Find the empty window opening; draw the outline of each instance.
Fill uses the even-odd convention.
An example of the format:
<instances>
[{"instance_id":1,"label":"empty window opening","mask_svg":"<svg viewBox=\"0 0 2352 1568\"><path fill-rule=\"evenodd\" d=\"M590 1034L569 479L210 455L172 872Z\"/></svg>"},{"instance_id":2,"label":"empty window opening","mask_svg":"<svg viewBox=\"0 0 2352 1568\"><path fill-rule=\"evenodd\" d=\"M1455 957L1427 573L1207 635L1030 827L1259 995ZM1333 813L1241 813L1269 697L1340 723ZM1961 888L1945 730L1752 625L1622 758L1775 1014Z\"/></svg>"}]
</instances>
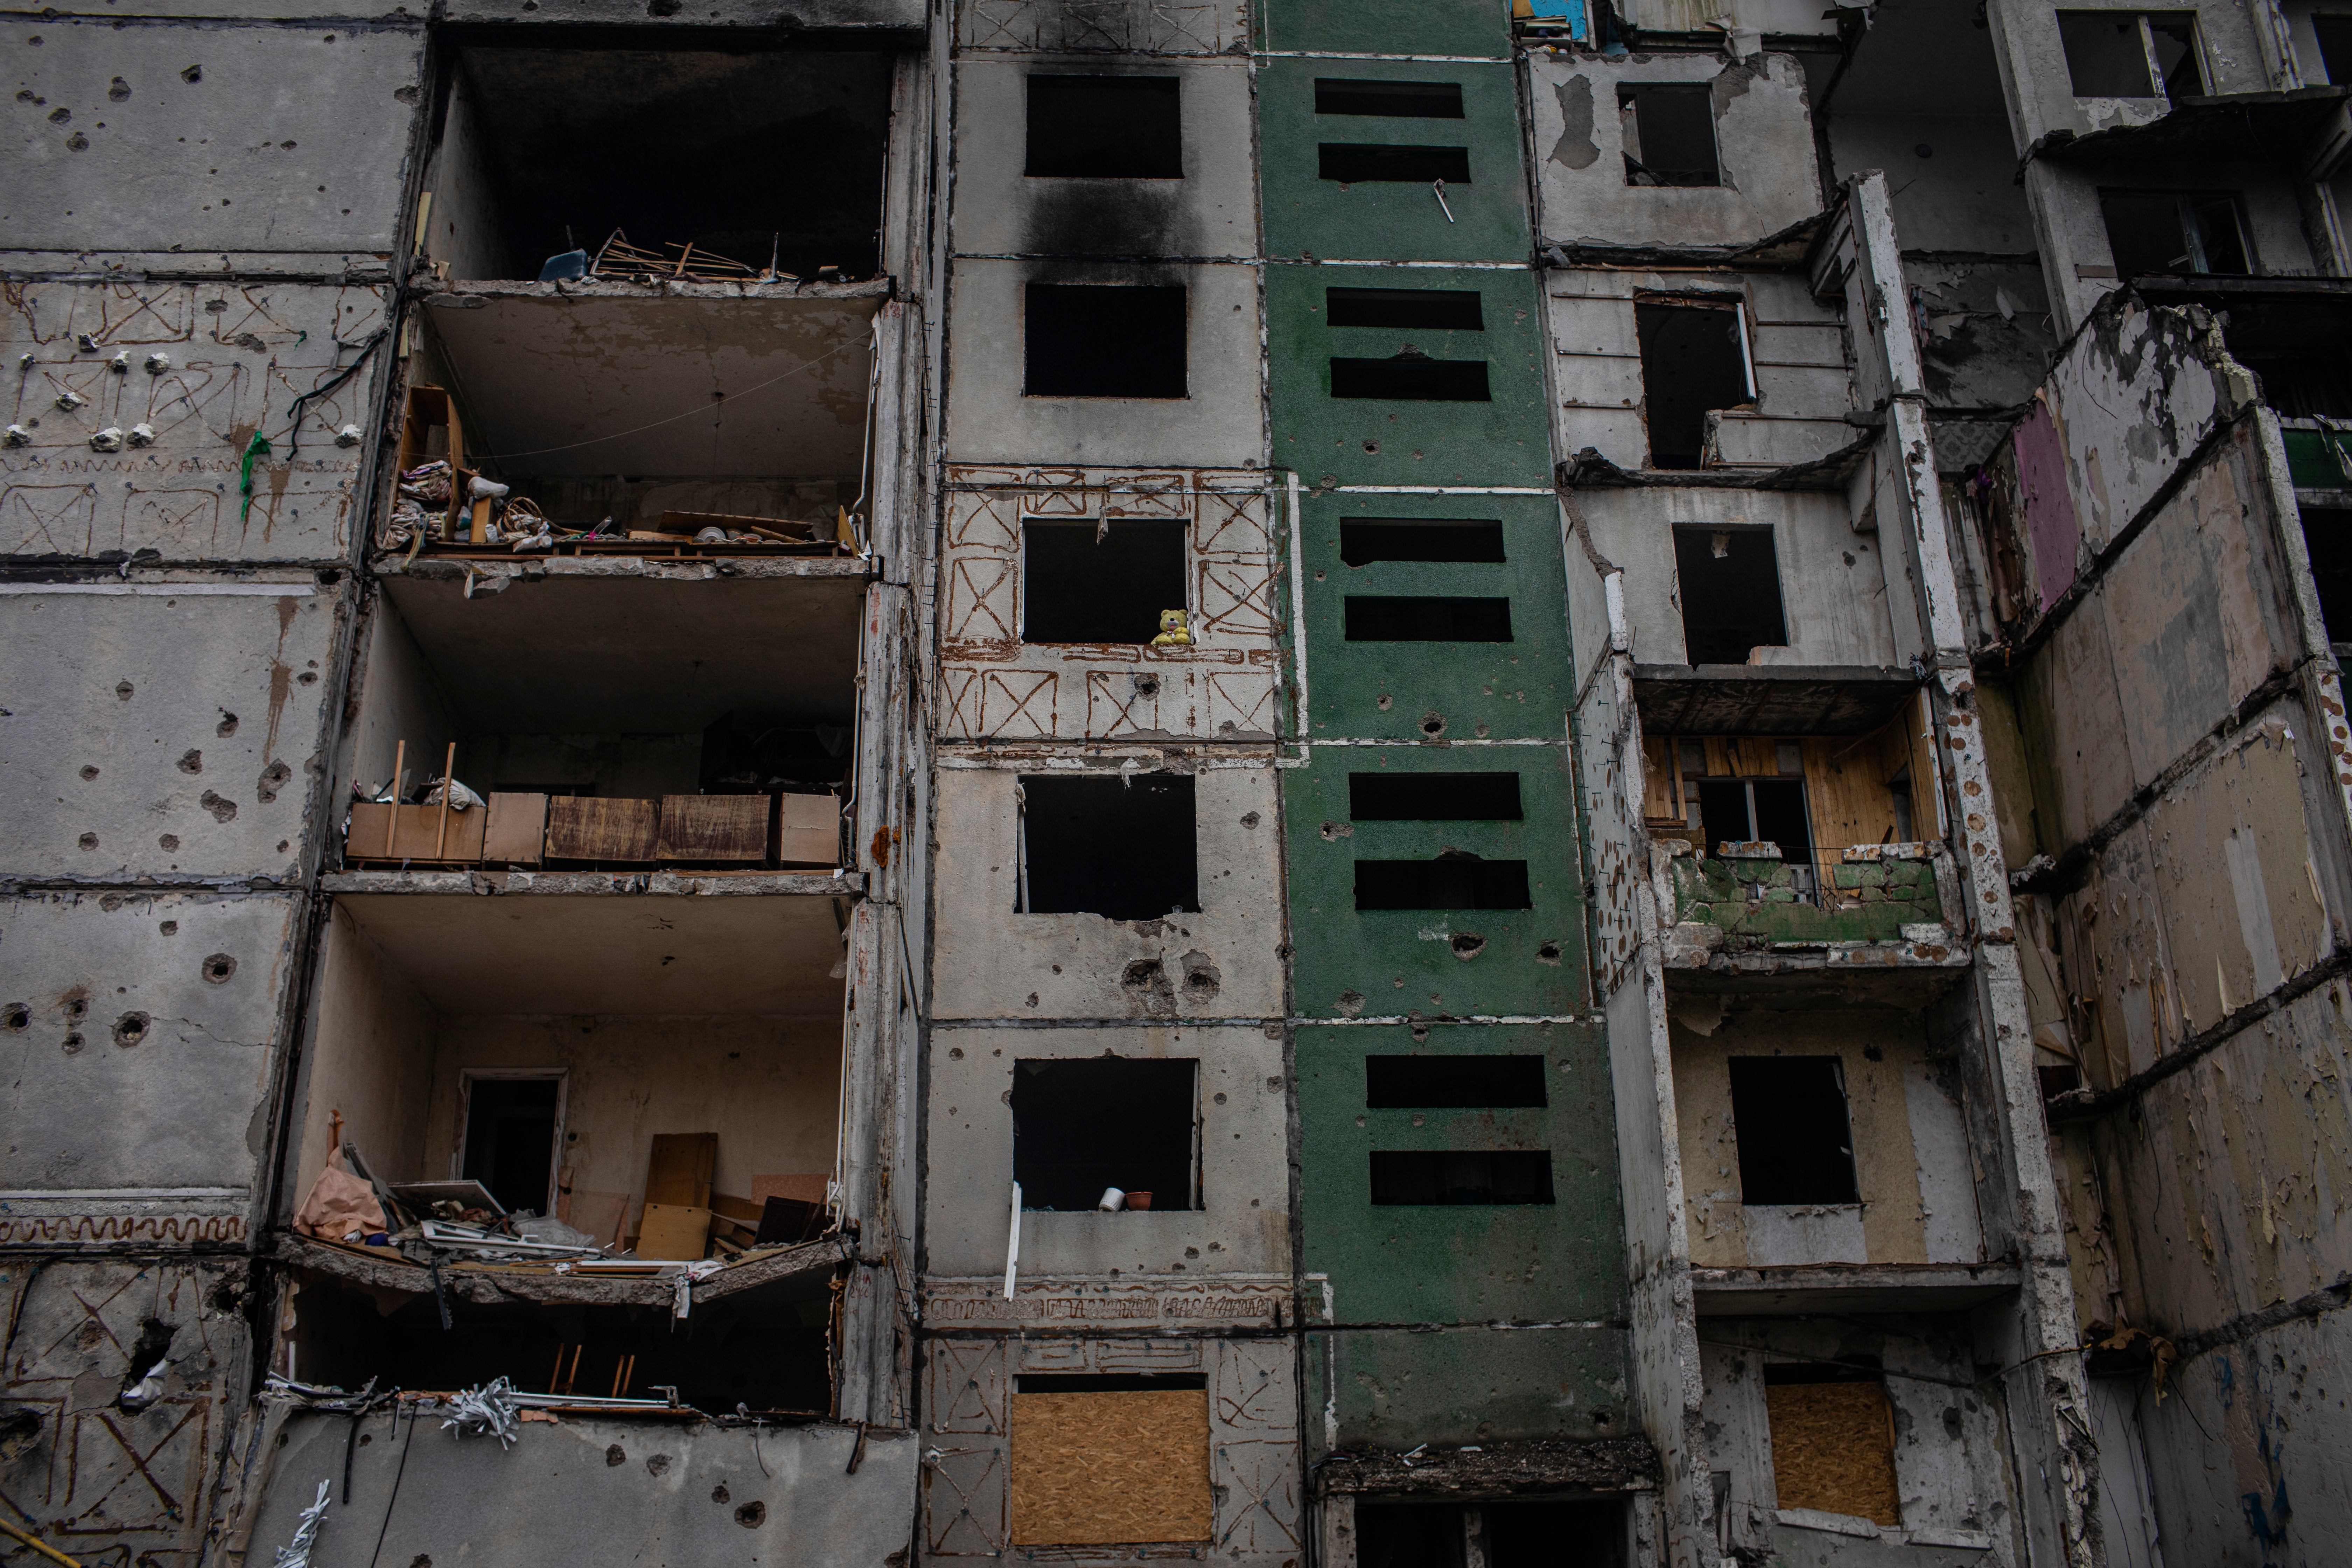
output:
<instances>
[{"instance_id":1,"label":"empty window opening","mask_svg":"<svg viewBox=\"0 0 2352 1568\"><path fill-rule=\"evenodd\" d=\"M1455 850L1427 860L1358 860L1355 865L1355 907L1360 910L1506 910L1531 908L1528 866L1525 860L1489 860Z\"/></svg>"},{"instance_id":2,"label":"empty window opening","mask_svg":"<svg viewBox=\"0 0 2352 1568\"><path fill-rule=\"evenodd\" d=\"M1518 773L1515 771L1467 773L1449 772L1381 772L1349 773L1349 816L1356 821L1393 820L1441 821L1462 820L1523 820Z\"/></svg>"},{"instance_id":3,"label":"empty window opening","mask_svg":"<svg viewBox=\"0 0 2352 1568\"><path fill-rule=\"evenodd\" d=\"M1462 1508L1447 1504L1358 1503L1355 1510L1356 1558L1360 1568L1465 1568L1465 1533Z\"/></svg>"},{"instance_id":4,"label":"empty window opening","mask_svg":"<svg viewBox=\"0 0 2352 1568\"><path fill-rule=\"evenodd\" d=\"M1730 1058L1728 1067L1743 1203L1748 1205L1849 1205L1859 1202L1842 1061L1838 1057Z\"/></svg>"},{"instance_id":5,"label":"empty window opening","mask_svg":"<svg viewBox=\"0 0 2352 1568\"><path fill-rule=\"evenodd\" d=\"M1321 179L1343 184L1399 183L1428 184L1441 179L1450 184L1472 184L1467 148L1460 146L1320 143L1318 151L1318 174Z\"/></svg>"},{"instance_id":6,"label":"empty window opening","mask_svg":"<svg viewBox=\"0 0 2352 1568\"><path fill-rule=\"evenodd\" d=\"M1512 642L1508 598L1475 597L1348 595L1345 600L1345 638L1350 641L1461 642Z\"/></svg>"},{"instance_id":7,"label":"empty window opening","mask_svg":"<svg viewBox=\"0 0 2352 1568\"><path fill-rule=\"evenodd\" d=\"M1026 520L1023 524L1022 637L1024 642L1046 644L1099 643L1148 645L1159 634L1161 612L1186 609L1186 524L1178 521Z\"/></svg>"},{"instance_id":8,"label":"empty window opening","mask_svg":"<svg viewBox=\"0 0 2352 1568\"><path fill-rule=\"evenodd\" d=\"M1709 847L1723 842L1771 842L1780 847L1783 860L1800 868L1811 863L1811 837L1801 779L1735 779L1702 781L1697 786L1704 829Z\"/></svg>"},{"instance_id":9,"label":"empty window opening","mask_svg":"<svg viewBox=\"0 0 2352 1568\"><path fill-rule=\"evenodd\" d=\"M1622 1504L1606 1500L1580 1502L1357 1503L1354 1531L1358 1568L1466 1568L1468 1542L1477 1541L1485 1568L1619 1568L1624 1524Z\"/></svg>"},{"instance_id":10,"label":"empty window opening","mask_svg":"<svg viewBox=\"0 0 2352 1568\"><path fill-rule=\"evenodd\" d=\"M1695 468L1702 466L1706 413L1753 402L1741 312L1737 305L1654 301L1636 304L1635 312L1651 466L1655 468Z\"/></svg>"},{"instance_id":11,"label":"empty window opening","mask_svg":"<svg viewBox=\"0 0 2352 1568\"><path fill-rule=\"evenodd\" d=\"M1025 174L1034 177L1164 179L1183 178L1181 139L1181 82L1177 77L1061 75L1031 75L1027 79L1027 133Z\"/></svg>"},{"instance_id":12,"label":"empty window opening","mask_svg":"<svg viewBox=\"0 0 2352 1568\"><path fill-rule=\"evenodd\" d=\"M2323 70L2327 81L2335 85L2352 85L2352 15L2327 15L2312 16L2312 25L2320 54Z\"/></svg>"},{"instance_id":13,"label":"empty window opening","mask_svg":"<svg viewBox=\"0 0 2352 1568\"><path fill-rule=\"evenodd\" d=\"M1787 638L1772 530L1769 527L1727 529L1677 525L1675 530L1677 583L1685 637L1686 662L1692 665L1747 664L1754 647L1786 646Z\"/></svg>"},{"instance_id":14,"label":"empty window opening","mask_svg":"<svg viewBox=\"0 0 2352 1568\"><path fill-rule=\"evenodd\" d=\"M2228 194L2102 190L2100 204L2117 276L2122 279L2147 274L2246 275L2250 270L2246 244L2235 198Z\"/></svg>"},{"instance_id":15,"label":"empty window opening","mask_svg":"<svg viewBox=\"0 0 2352 1568\"><path fill-rule=\"evenodd\" d=\"M1011 1543L1019 1548L1125 1545L1141 1540L1160 1542L1208 1541L1212 1526L1209 1396L1201 1373L1139 1377L1019 1375L1011 1402L1009 1489Z\"/></svg>"},{"instance_id":16,"label":"empty window opening","mask_svg":"<svg viewBox=\"0 0 2352 1568\"><path fill-rule=\"evenodd\" d=\"M1327 323L1334 327L1356 327L1484 331L1481 295L1475 290L1330 289L1326 289Z\"/></svg>"},{"instance_id":17,"label":"empty window opening","mask_svg":"<svg viewBox=\"0 0 2352 1568\"><path fill-rule=\"evenodd\" d=\"M1013 1123L1013 1180L1020 1184L1024 1210L1096 1211L1110 1188L1146 1201L1127 1206L1184 1210L1194 1208L1196 1157L1195 1060L1097 1058L1066 1060L1016 1060L1011 1102Z\"/></svg>"},{"instance_id":18,"label":"empty window opening","mask_svg":"<svg viewBox=\"0 0 2352 1568\"><path fill-rule=\"evenodd\" d=\"M1405 401L1491 401L1486 361L1438 360L1408 344L1398 354L1385 359L1333 357L1329 362L1331 395L1336 398Z\"/></svg>"},{"instance_id":19,"label":"empty window opening","mask_svg":"<svg viewBox=\"0 0 2352 1568\"><path fill-rule=\"evenodd\" d=\"M1617 88L1626 184L1684 187L1713 187L1721 183L1710 85L1703 83L1623 84Z\"/></svg>"},{"instance_id":20,"label":"empty window opening","mask_svg":"<svg viewBox=\"0 0 2352 1568\"><path fill-rule=\"evenodd\" d=\"M1374 80L1348 79L1317 79L1315 112L1319 115L1349 115L1461 120L1465 117L1461 87L1458 83Z\"/></svg>"},{"instance_id":21,"label":"empty window opening","mask_svg":"<svg viewBox=\"0 0 2352 1568\"><path fill-rule=\"evenodd\" d=\"M1083 778L1022 774L1015 910L1030 913L1089 912L1113 920L1155 920L1175 912L1198 912L1194 781L1190 775L1150 773Z\"/></svg>"},{"instance_id":22,"label":"empty window opening","mask_svg":"<svg viewBox=\"0 0 2352 1568\"><path fill-rule=\"evenodd\" d=\"M1024 395L1034 396L1182 398L1187 396L1186 289L1177 285L1078 285L1031 283L1025 287Z\"/></svg>"},{"instance_id":23,"label":"empty window opening","mask_svg":"<svg viewBox=\"0 0 2352 1568\"><path fill-rule=\"evenodd\" d=\"M752 275L772 267L795 277L866 278L880 271L877 242L894 63L887 53L741 48L722 50L486 47L463 49L454 68L428 184L440 196L429 212L428 255L450 260L457 278L539 278L549 259L580 249L592 260L617 230L637 247L672 256L691 244L691 258L723 258Z\"/></svg>"},{"instance_id":24,"label":"empty window opening","mask_svg":"<svg viewBox=\"0 0 2352 1568\"><path fill-rule=\"evenodd\" d=\"M1372 1152L1370 1155L1372 1205L1381 1206L1549 1205L1555 1202L1549 1151L1446 1151Z\"/></svg>"},{"instance_id":25,"label":"empty window opening","mask_svg":"<svg viewBox=\"0 0 2352 1568\"><path fill-rule=\"evenodd\" d=\"M1499 521L1430 519L1352 519L1340 522L1341 561L1352 567L1383 561L1484 563L1500 563L1506 560L1504 532Z\"/></svg>"},{"instance_id":26,"label":"empty window opening","mask_svg":"<svg viewBox=\"0 0 2352 1568\"><path fill-rule=\"evenodd\" d=\"M2107 10L2057 12L2062 44L2066 57L2073 93L2076 98L2144 98L2163 95L2177 97L2202 95L2205 88L2198 56L2193 12L2137 14Z\"/></svg>"},{"instance_id":27,"label":"empty window opening","mask_svg":"<svg viewBox=\"0 0 2352 1568\"><path fill-rule=\"evenodd\" d=\"M1540 1055L1475 1056L1412 1056L1382 1055L1365 1058L1368 1109L1544 1107L1547 1103L1546 1059Z\"/></svg>"},{"instance_id":28,"label":"empty window opening","mask_svg":"<svg viewBox=\"0 0 2352 1568\"><path fill-rule=\"evenodd\" d=\"M2318 601L2330 641L2338 645L2352 644L2352 510L2308 507L2302 509L2301 521Z\"/></svg>"},{"instance_id":29,"label":"empty window opening","mask_svg":"<svg viewBox=\"0 0 2352 1568\"><path fill-rule=\"evenodd\" d=\"M1769 1363L1762 1368L1778 1501L1781 1509L1809 1509L1869 1520L1891 1529L1901 1524L1895 1462L1895 1423L1879 1369L1807 1363Z\"/></svg>"},{"instance_id":30,"label":"empty window opening","mask_svg":"<svg viewBox=\"0 0 2352 1568\"><path fill-rule=\"evenodd\" d=\"M508 1212L549 1213L562 1083L559 1078L467 1078L466 1132L459 1175L480 1182Z\"/></svg>"}]
</instances>

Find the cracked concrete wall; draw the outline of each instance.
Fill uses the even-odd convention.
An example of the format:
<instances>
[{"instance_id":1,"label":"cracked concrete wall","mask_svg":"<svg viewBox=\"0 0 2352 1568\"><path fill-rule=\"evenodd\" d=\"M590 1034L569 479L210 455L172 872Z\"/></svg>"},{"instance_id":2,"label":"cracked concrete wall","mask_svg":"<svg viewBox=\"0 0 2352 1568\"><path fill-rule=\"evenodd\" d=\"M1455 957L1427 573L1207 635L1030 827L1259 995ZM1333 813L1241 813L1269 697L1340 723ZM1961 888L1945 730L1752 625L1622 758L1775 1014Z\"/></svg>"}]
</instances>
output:
<instances>
[{"instance_id":1,"label":"cracked concrete wall","mask_svg":"<svg viewBox=\"0 0 2352 1568\"><path fill-rule=\"evenodd\" d=\"M2018 144L2021 150L2057 130L2082 134L2116 126L2139 124L2161 116L2169 105L2161 98L2076 98L2057 21L2058 8L2032 0L1994 0L1988 11ZM2231 0L2166 7L2168 12L2194 11L2201 68L2209 92L2221 94L2260 91L2280 85L2272 77L2252 7ZM2147 9L2128 0L2084 0L2066 10L2112 10L2127 16Z\"/></svg>"}]
</instances>

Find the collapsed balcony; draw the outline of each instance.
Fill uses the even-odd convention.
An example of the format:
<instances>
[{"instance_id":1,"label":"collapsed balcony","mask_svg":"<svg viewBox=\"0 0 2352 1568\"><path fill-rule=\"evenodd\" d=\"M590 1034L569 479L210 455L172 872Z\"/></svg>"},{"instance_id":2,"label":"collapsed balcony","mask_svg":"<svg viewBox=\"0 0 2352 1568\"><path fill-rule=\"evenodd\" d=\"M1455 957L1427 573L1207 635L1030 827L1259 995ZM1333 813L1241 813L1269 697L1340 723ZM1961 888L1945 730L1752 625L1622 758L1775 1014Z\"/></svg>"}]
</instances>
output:
<instances>
[{"instance_id":1,"label":"collapsed balcony","mask_svg":"<svg viewBox=\"0 0 2352 1568\"><path fill-rule=\"evenodd\" d=\"M298 1279L287 1342L302 1382L456 1389L503 1375L530 1393L821 1414L831 1409L826 1334L844 1246L828 1205L839 1108L844 909L820 898L425 897L338 890L321 948L290 1191L305 1195L278 1249Z\"/></svg>"}]
</instances>

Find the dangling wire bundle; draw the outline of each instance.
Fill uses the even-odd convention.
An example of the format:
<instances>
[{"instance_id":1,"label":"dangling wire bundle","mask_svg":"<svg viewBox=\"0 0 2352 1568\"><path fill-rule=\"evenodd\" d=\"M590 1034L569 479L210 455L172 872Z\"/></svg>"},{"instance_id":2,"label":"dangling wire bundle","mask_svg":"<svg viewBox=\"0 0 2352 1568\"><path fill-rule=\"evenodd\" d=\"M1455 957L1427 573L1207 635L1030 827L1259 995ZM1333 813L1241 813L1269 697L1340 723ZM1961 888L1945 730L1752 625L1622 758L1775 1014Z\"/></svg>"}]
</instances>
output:
<instances>
[{"instance_id":1,"label":"dangling wire bundle","mask_svg":"<svg viewBox=\"0 0 2352 1568\"><path fill-rule=\"evenodd\" d=\"M310 1568L311 1554L324 1513L330 1506L331 1481L321 1480L313 1504L302 1512L298 1528L289 1545L277 1549L272 1568Z\"/></svg>"}]
</instances>

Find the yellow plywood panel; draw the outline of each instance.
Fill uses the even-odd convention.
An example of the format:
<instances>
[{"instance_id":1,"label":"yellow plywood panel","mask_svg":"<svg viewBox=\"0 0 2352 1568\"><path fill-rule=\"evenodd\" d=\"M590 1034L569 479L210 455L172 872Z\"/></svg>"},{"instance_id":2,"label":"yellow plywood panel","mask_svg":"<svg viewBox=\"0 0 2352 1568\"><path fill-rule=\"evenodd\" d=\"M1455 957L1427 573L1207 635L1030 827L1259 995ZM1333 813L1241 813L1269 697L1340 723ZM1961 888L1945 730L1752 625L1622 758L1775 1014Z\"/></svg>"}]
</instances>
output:
<instances>
[{"instance_id":1,"label":"yellow plywood panel","mask_svg":"<svg viewBox=\"0 0 2352 1568\"><path fill-rule=\"evenodd\" d=\"M1767 1407L1779 1507L1811 1509L1871 1520L1884 1527L1901 1524L1893 1453L1895 1431L1892 1411L1883 1385L1871 1381L1767 1385Z\"/></svg>"},{"instance_id":2,"label":"yellow plywood panel","mask_svg":"<svg viewBox=\"0 0 2352 1568\"><path fill-rule=\"evenodd\" d=\"M1211 1533L1207 1394L1200 1389L1138 1392L1019 1393L1013 1397L1011 1486L1012 1541L1016 1545L1082 1545L1205 1541Z\"/></svg>"}]
</instances>

